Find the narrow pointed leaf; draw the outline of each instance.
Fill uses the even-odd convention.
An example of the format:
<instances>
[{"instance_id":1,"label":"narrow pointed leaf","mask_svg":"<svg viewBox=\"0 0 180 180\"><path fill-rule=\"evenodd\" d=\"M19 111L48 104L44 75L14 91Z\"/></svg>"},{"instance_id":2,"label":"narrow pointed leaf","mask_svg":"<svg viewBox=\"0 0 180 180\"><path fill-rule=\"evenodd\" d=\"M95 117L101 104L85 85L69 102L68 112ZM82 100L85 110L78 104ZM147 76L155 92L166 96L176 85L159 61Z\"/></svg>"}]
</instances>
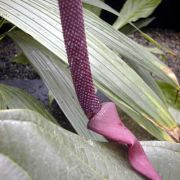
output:
<instances>
[{"instance_id":1,"label":"narrow pointed leaf","mask_svg":"<svg viewBox=\"0 0 180 180\"><path fill-rule=\"evenodd\" d=\"M154 54L163 55L164 55L164 52L161 50L155 47L145 47L145 49Z\"/></svg>"}]
</instances>

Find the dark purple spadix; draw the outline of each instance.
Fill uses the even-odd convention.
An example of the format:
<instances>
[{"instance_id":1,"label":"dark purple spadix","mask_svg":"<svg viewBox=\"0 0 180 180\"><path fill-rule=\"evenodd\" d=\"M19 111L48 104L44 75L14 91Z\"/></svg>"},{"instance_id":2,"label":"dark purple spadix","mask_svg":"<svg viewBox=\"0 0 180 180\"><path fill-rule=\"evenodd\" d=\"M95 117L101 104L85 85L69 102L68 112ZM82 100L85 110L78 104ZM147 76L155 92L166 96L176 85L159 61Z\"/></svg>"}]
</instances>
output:
<instances>
[{"instance_id":1,"label":"dark purple spadix","mask_svg":"<svg viewBox=\"0 0 180 180\"><path fill-rule=\"evenodd\" d=\"M93 83L90 67L88 56L87 46L84 26L82 6L81 0L59 0L60 13L65 45L66 49L72 77L76 93L80 104L89 119L88 128L102 135L109 140L114 141L118 143L127 145L128 149L129 161L131 165L135 170L143 175L147 178L153 180L160 180L161 178L151 164L148 159L141 145L134 135L127 129L121 121L119 117L114 103L110 102L101 104L98 98L95 93L95 89Z\"/></svg>"}]
</instances>

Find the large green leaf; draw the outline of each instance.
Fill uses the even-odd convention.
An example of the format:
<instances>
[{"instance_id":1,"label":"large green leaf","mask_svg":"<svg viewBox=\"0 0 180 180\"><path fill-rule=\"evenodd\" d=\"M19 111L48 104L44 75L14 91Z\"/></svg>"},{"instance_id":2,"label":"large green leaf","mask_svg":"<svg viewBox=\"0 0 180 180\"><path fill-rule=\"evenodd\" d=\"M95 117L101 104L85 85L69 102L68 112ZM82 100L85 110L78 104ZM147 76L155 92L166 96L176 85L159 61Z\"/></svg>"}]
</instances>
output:
<instances>
[{"instance_id":1,"label":"large green leaf","mask_svg":"<svg viewBox=\"0 0 180 180\"><path fill-rule=\"evenodd\" d=\"M3 180L31 180L31 179L25 171L14 162L6 156L2 154L0 154L0 179Z\"/></svg>"},{"instance_id":2,"label":"large green leaf","mask_svg":"<svg viewBox=\"0 0 180 180\"><path fill-rule=\"evenodd\" d=\"M140 18L145 18L149 16L159 4L160 4L161 0L126 0L126 1L123 7L120 12L118 19L116 21L113 26L114 28L119 29L129 22L133 22L139 19Z\"/></svg>"},{"instance_id":3,"label":"large green leaf","mask_svg":"<svg viewBox=\"0 0 180 180\"><path fill-rule=\"evenodd\" d=\"M131 169L127 160L127 154L125 151L125 147L110 143L98 143L91 140L87 140L63 129L48 121L41 115L35 112L27 110L5 110L0 112L0 131L2 138L0 140L0 153L3 154L11 159L27 172L28 175L34 180L42 180L46 179L51 180L57 180L61 179L66 180L75 179L95 179L99 180L110 179L116 180L117 179L131 179L138 180L143 178L137 174ZM164 180L170 180L168 179L179 180L180 156L180 145L175 143L161 142L141 142L148 156Z\"/></svg>"},{"instance_id":4,"label":"large green leaf","mask_svg":"<svg viewBox=\"0 0 180 180\"><path fill-rule=\"evenodd\" d=\"M160 99L146 84L132 69L113 52L98 40L97 37L101 39L104 35L103 28L98 26L102 24L104 27L104 23L91 14L87 14L86 17L87 29L88 41L88 45L90 56L91 65L95 81L98 83L102 83L105 88L117 96L127 105L142 116L156 125L156 126L166 130L176 128L176 124L168 112L168 111L164 104ZM7 14L10 12L6 10L7 6L11 9L12 15L4 17L15 23L20 28L32 35L37 40L62 59L66 64L67 62L66 55L64 47L62 31L59 31L60 25L59 21L57 1L38 1L31 0L27 2L22 0L20 4L16 1L6 1L6 4L0 0L0 9ZM141 57L142 49L137 43L133 46L128 38L124 35L120 34L124 42L128 43L129 50L137 56L140 60L144 60L146 54L152 57L147 62L152 65L154 56L146 51L145 56ZM159 74L163 76L166 80L174 85L172 79L158 68L160 63L154 59L154 65L158 65L155 70ZM90 32L96 32L92 28L99 30L102 32L102 37L98 36L93 36ZM115 31L114 38L119 37L119 32ZM114 29L105 24L105 29ZM167 68L162 62L160 67ZM154 66L149 66L151 67L151 72ZM126 48L127 44L122 46ZM136 45L138 47L138 51L136 50ZM20 13L20 17L16 15ZM22 49L25 45L21 45ZM139 50L140 54L136 54ZM132 59L135 59L134 54ZM145 128L148 128L147 124ZM19 37L20 39L24 37ZM28 43L28 39L26 43Z\"/></svg>"},{"instance_id":5,"label":"large green leaf","mask_svg":"<svg viewBox=\"0 0 180 180\"><path fill-rule=\"evenodd\" d=\"M16 88L2 84L0 84L0 109L20 109L18 108L25 109L29 109L35 111L36 111L41 114L46 118L51 121L56 123L56 121L52 116L45 108L42 104L31 95L24 91L17 88Z\"/></svg>"}]
</instances>

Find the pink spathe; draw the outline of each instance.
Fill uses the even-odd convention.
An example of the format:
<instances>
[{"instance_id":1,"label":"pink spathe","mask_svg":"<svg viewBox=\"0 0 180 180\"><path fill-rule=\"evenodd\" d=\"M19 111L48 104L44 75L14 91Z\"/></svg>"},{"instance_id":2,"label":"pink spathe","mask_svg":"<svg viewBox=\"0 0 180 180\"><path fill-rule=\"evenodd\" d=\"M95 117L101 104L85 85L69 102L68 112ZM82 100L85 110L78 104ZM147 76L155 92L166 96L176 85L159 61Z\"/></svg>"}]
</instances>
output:
<instances>
[{"instance_id":1,"label":"pink spathe","mask_svg":"<svg viewBox=\"0 0 180 180\"><path fill-rule=\"evenodd\" d=\"M149 179L154 180L160 180L161 178L151 164L147 158L143 150L141 144L137 140L133 134L124 126L119 117L115 107L114 103L107 103L101 104L98 98L95 93L95 89L93 83L88 56L87 46L84 25L83 17L82 4L81 0L59 0L60 13L64 38L65 45L69 64L75 90L80 104L85 113L90 120L88 124L88 128L102 135L109 140L114 141L118 143L127 145L128 147L129 160L132 167L137 171Z\"/></svg>"},{"instance_id":2,"label":"pink spathe","mask_svg":"<svg viewBox=\"0 0 180 180\"><path fill-rule=\"evenodd\" d=\"M88 128L102 135L108 139L109 140L114 141L120 144L123 144L128 146L128 152L129 160L133 168L145 176L149 179L154 180L160 180L161 178L156 171L149 161L141 145L134 135L125 127L118 115L115 104L111 102L107 102L102 104L102 108L101 109L94 117L90 119L88 124Z\"/></svg>"}]
</instances>

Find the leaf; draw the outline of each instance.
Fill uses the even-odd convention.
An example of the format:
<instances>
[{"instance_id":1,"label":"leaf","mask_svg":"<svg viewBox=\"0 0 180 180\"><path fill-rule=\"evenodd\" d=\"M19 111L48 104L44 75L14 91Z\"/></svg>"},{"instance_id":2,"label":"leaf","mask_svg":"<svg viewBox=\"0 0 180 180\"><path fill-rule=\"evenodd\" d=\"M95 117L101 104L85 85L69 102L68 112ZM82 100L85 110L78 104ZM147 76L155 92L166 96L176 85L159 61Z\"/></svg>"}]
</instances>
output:
<instances>
[{"instance_id":1,"label":"leaf","mask_svg":"<svg viewBox=\"0 0 180 180\"><path fill-rule=\"evenodd\" d=\"M140 67L133 63L134 64L130 64L130 62L128 63L132 68L133 66L136 70L136 71L148 85L159 97L163 102L166 106L167 108L167 101L162 91L158 85L156 81L152 76L153 75L149 73L141 67Z\"/></svg>"},{"instance_id":2,"label":"leaf","mask_svg":"<svg viewBox=\"0 0 180 180\"><path fill-rule=\"evenodd\" d=\"M157 81L159 86L161 89L169 105L178 109L180 109L180 99L178 90L175 89L175 88L168 84L161 81Z\"/></svg>"},{"instance_id":3,"label":"leaf","mask_svg":"<svg viewBox=\"0 0 180 180\"><path fill-rule=\"evenodd\" d=\"M180 110L170 106L169 109L169 111L172 115L180 127Z\"/></svg>"},{"instance_id":4,"label":"leaf","mask_svg":"<svg viewBox=\"0 0 180 180\"><path fill-rule=\"evenodd\" d=\"M102 1L100 0L82 0L83 2L84 3L89 4L102 9L107 11L111 12L116 15L119 16L119 13L108 5Z\"/></svg>"},{"instance_id":5,"label":"leaf","mask_svg":"<svg viewBox=\"0 0 180 180\"><path fill-rule=\"evenodd\" d=\"M96 21L96 16L91 17L92 13L85 16L89 31L87 31L88 42L91 65L95 81L98 83L102 83L107 90L114 93L117 96L127 105L143 116L146 120L151 121L156 126L164 130L176 128L176 124L163 103L160 99L134 71L112 51L100 41L98 40L104 36L104 29L99 27L98 29L101 31L102 37L96 36L94 35L92 28L97 29L98 24L105 24L101 21ZM9 20L14 22L18 27L29 33L56 55L65 63L67 63L66 55L64 46L62 32L58 30L60 28L58 6L56 1L35 1L32 0L27 2L21 1L21 5L17 2L8 1L13 15L7 16ZM120 34L121 37L125 37L122 41L126 41L131 48L128 50L128 54L133 51L135 55L145 62L152 64L154 58L149 58L147 55L151 56L151 54L145 53L142 51L142 48L136 49L136 44L132 46L131 41L125 36ZM156 72L162 75L167 81L172 83L172 79L160 70L158 65ZM116 35L119 38L119 32L115 30L115 34L109 39L115 38L117 43ZM75 116L71 111L66 116ZM110 26L105 26L105 30L110 27L110 32L113 28ZM155 60L153 65L156 65L161 62ZM168 68L162 62L161 67ZM15 16L20 11L22 16ZM152 72L154 66L150 66ZM90 24L88 18L91 18ZM135 60L134 56L130 58ZM29 44L27 40L25 44ZM141 56L143 52L145 55ZM20 47L23 48L24 44ZM68 109L65 104L66 110ZM61 109L65 112L65 109ZM59 100L59 105L61 105ZM144 61L148 59L148 61ZM62 92L68 91L66 90Z\"/></svg>"},{"instance_id":6,"label":"leaf","mask_svg":"<svg viewBox=\"0 0 180 180\"><path fill-rule=\"evenodd\" d=\"M44 119L44 117L35 112L27 110L4 110L0 112L0 134L4 137L0 139L0 153L2 153L10 158L26 171L33 180L42 180L46 179L50 180L69 179L95 179L99 180L104 179L128 179L139 180L143 178L134 172L127 161L127 155L125 152L125 147L110 143L98 143L90 140L86 140L83 138L69 132ZM164 180L168 180L170 179L177 180L179 179L180 157L180 145L175 143L149 141L151 142L141 142L149 158L161 175Z\"/></svg>"},{"instance_id":7,"label":"leaf","mask_svg":"<svg viewBox=\"0 0 180 180\"><path fill-rule=\"evenodd\" d=\"M155 18L153 17L150 18L142 19L134 23L133 24L140 29L149 25ZM138 30L132 26L132 25L128 23L127 25L126 23L126 25L119 29L122 33L127 34L125 35L131 34L136 31Z\"/></svg>"},{"instance_id":8,"label":"leaf","mask_svg":"<svg viewBox=\"0 0 180 180\"><path fill-rule=\"evenodd\" d=\"M118 18L113 25L113 26L115 29L119 29L129 22L133 22L139 19L140 18L144 18L148 17L161 2L161 0L127 0L122 8Z\"/></svg>"},{"instance_id":9,"label":"leaf","mask_svg":"<svg viewBox=\"0 0 180 180\"><path fill-rule=\"evenodd\" d=\"M179 84L177 79L175 75L169 67L167 66L155 56L148 51L142 46L138 44L134 41L130 39L126 36L123 33L119 32L103 21L92 13L88 11L86 11L86 16L85 23L87 26L89 31L87 32L90 32L97 38L102 42L105 44L114 51L119 53L121 57L123 57L124 61L129 62L132 64L134 63L136 66L140 66L147 71L158 77L162 80L170 84L178 89L179 88ZM134 70L137 70L134 68L133 66Z\"/></svg>"},{"instance_id":10,"label":"leaf","mask_svg":"<svg viewBox=\"0 0 180 180\"><path fill-rule=\"evenodd\" d=\"M5 19L0 17L0 30L6 21ZM2 34L0 34L0 42L4 37L4 33Z\"/></svg>"},{"instance_id":11,"label":"leaf","mask_svg":"<svg viewBox=\"0 0 180 180\"><path fill-rule=\"evenodd\" d=\"M154 54L163 55L164 55L164 52L159 49L155 47L144 47L145 49Z\"/></svg>"},{"instance_id":12,"label":"leaf","mask_svg":"<svg viewBox=\"0 0 180 180\"><path fill-rule=\"evenodd\" d=\"M87 121L78 103L77 104L77 99L71 97L76 97L75 93L69 88L73 88L72 84L66 87L65 85L71 81L70 77L67 70L66 66L58 60L56 56L49 52L39 44L31 39L25 34L21 32L15 32L10 34L22 49L26 55L33 64L37 69L44 80L46 84L54 95L54 96L61 107L62 108L72 124L79 134L82 134L88 137L86 134L86 124L85 120ZM154 127L151 123L144 119L144 123L139 119L143 119L141 109L138 113L141 118L130 117L135 118L140 125L144 125L146 129L155 136L161 139L171 140L167 134L168 133L163 133L163 131L159 129ZM106 89L113 93L109 86L107 87L108 82L104 81L104 87L98 86L98 81L95 81L95 83L101 90L107 94L103 89ZM117 104L122 108L121 101L122 101L120 97L118 102L117 100ZM109 75L102 70L101 74L106 74L108 78L113 75ZM121 92L123 90L117 92L117 95ZM56 84L60 84L59 85L58 89ZM70 91L69 96L67 91ZM129 111L124 111L127 112L129 115ZM43 61L41 63L37 61ZM50 79L49 77L55 77ZM81 117L77 117L78 114ZM80 119L83 122L79 122ZM81 131L83 128L83 134ZM66 79L67 82L63 81ZM113 96L108 96L111 98ZM61 79L62 76L63 82ZM111 65L108 66L111 67ZM62 89L65 88L65 90ZM131 106L132 108L132 103Z\"/></svg>"},{"instance_id":13,"label":"leaf","mask_svg":"<svg viewBox=\"0 0 180 180\"><path fill-rule=\"evenodd\" d=\"M180 100L179 91L178 91L174 88L168 84L165 83L161 81L158 81L158 84L162 90L162 93L163 91L165 97L166 97L169 107L169 111L172 115L178 124L180 125Z\"/></svg>"},{"instance_id":14,"label":"leaf","mask_svg":"<svg viewBox=\"0 0 180 180\"><path fill-rule=\"evenodd\" d=\"M2 154L0 154L0 179L3 180L31 180L31 179L25 171L14 162L11 160L6 156Z\"/></svg>"},{"instance_id":15,"label":"leaf","mask_svg":"<svg viewBox=\"0 0 180 180\"><path fill-rule=\"evenodd\" d=\"M114 102L116 103L119 108L125 112L137 123L148 132L155 137L160 140L172 141L172 138L163 130L157 126L152 123L152 122L148 120L146 116L145 116L141 113L136 111L130 106L128 105L120 99L120 97L114 94L111 90L107 89L101 84L96 82L96 86L108 97Z\"/></svg>"},{"instance_id":16,"label":"leaf","mask_svg":"<svg viewBox=\"0 0 180 180\"><path fill-rule=\"evenodd\" d=\"M9 86L1 84L0 85L0 109L28 109L39 112L41 114L46 118L51 121L56 123L56 121L52 116L45 108L41 103L32 96L26 92L17 88L16 88Z\"/></svg>"},{"instance_id":17,"label":"leaf","mask_svg":"<svg viewBox=\"0 0 180 180\"><path fill-rule=\"evenodd\" d=\"M3 26L6 20L5 19L0 17L0 28Z\"/></svg>"},{"instance_id":18,"label":"leaf","mask_svg":"<svg viewBox=\"0 0 180 180\"><path fill-rule=\"evenodd\" d=\"M21 53L17 55L13 58L12 62L14 62L18 64L22 64L25 65L29 64L29 62L27 58L25 57L23 53Z\"/></svg>"},{"instance_id":19,"label":"leaf","mask_svg":"<svg viewBox=\"0 0 180 180\"><path fill-rule=\"evenodd\" d=\"M50 107L52 103L55 98L54 97L51 91L48 91L48 104Z\"/></svg>"},{"instance_id":20,"label":"leaf","mask_svg":"<svg viewBox=\"0 0 180 180\"><path fill-rule=\"evenodd\" d=\"M88 10L92 12L98 16L100 16L101 12L101 9L92 5L88 4L83 4L83 7Z\"/></svg>"}]
</instances>

